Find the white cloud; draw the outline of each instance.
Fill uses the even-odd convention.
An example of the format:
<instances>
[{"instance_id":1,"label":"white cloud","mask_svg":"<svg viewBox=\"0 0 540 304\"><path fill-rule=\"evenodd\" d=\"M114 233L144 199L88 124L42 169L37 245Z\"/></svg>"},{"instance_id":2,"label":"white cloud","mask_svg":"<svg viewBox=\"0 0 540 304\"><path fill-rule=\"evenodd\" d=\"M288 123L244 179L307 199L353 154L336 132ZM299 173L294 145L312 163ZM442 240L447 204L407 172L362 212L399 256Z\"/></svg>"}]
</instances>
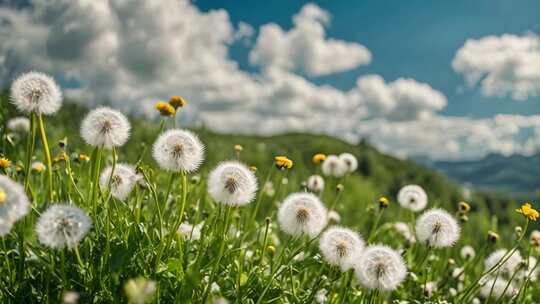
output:
<instances>
[{"instance_id":1,"label":"white cloud","mask_svg":"<svg viewBox=\"0 0 540 304\"><path fill-rule=\"evenodd\" d=\"M517 152L530 153L540 146L540 141L522 135L527 129L540 137L540 117L503 116L482 120L443 117L437 114L447 103L445 95L428 85L405 77L386 82L382 77L373 74L360 77L354 87L346 91L326 85L317 85L291 71L306 67L305 61L294 62L292 69L276 64L267 65L259 74L250 74L240 69L237 63L228 57L229 44L253 36L249 25L240 23L235 30L225 10L202 12L186 0L138 1L116 0L73 1L67 0L35 1L32 6L22 9L0 8L0 86L7 86L18 73L32 69L48 72L69 85L65 94L89 105L110 102L113 106L140 114L155 115L154 102L176 94L185 95L190 105L182 110L181 123L204 124L217 131L268 134L290 131L305 131L334 135L353 142L367 136L380 148L395 155L425 154L438 158L477 157L492 151L507 153ZM286 35L317 23L320 29L330 20L328 14L316 6L308 5L295 17L295 28ZM326 61L316 56L310 66L311 71L335 71L335 60L327 60L328 67L322 68ZM331 39L321 39L325 49ZM265 35L261 29L258 40Z\"/></svg>"},{"instance_id":2,"label":"white cloud","mask_svg":"<svg viewBox=\"0 0 540 304\"><path fill-rule=\"evenodd\" d=\"M371 60L371 54L368 49L360 44L342 41L325 37L325 27L330 21L330 14L314 4L306 4L293 19L294 27L288 31L284 31L279 25L272 23L262 26L258 38L249 58L251 63L265 67L281 68L286 70L303 72L311 76L326 75L353 69L361 65L369 64Z\"/></svg>"},{"instance_id":3,"label":"white cloud","mask_svg":"<svg viewBox=\"0 0 540 304\"><path fill-rule=\"evenodd\" d=\"M540 38L533 34L522 36L505 34L501 36L488 36L478 39L470 39L466 41L465 45L458 50L452 63L453 69L457 72L463 74L468 84L475 87L479 82L483 96L510 96L516 100L525 100L540 94Z\"/></svg>"}]
</instances>

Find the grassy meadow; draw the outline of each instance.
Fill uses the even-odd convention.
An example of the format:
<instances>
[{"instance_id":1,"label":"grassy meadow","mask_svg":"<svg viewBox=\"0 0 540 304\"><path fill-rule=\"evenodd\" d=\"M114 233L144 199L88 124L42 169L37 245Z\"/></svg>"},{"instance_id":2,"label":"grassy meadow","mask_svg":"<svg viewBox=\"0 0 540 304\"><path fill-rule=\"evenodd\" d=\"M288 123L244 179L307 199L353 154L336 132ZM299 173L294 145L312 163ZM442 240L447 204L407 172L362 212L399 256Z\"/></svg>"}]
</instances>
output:
<instances>
[{"instance_id":1,"label":"grassy meadow","mask_svg":"<svg viewBox=\"0 0 540 304\"><path fill-rule=\"evenodd\" d=\"M159 134L173 128L173 117L163 117L155 122L130 116L131 134L126 144L110 150L88 145L80 136L81 122L90 109L71 103L64 103L56 114L42 117L43 125L39 123L39 115L31 114L30 133L16 132L8 128L8 120L23 115L9 101L8 93L1 98L0 116L2 173L23 187L30 202L29 212L17 221L1 239L0 262L3 278L0 282L0 299L2 303L169 303L540 303L539 267L529 258L540 255L540 244L530 240L532 230L539 229L537 222L515 211L525 201L499 194L477 192L467 193L455 183L429 169L381 153L364 141L355 146L323 135L289 134L267 137L220 134L201 128L193 130L205 146L204 161L196 172L171 172L160 168L152 156L152 147ZM318 153L328 155L350 153L358 159L358 168L340 177L324 176L325 188L316 194L329 211L334 211L326 226L340 225L359 233L366 246L386 244L402 257L407 273L395 288L369 288L358 279L358 265L346 270L329 262L319 247L320 233L291 236L278 223L278 208L292 192L310 192L305 183L312 174L323 175L321 165L314 162L312 157ZM409 184L419 185L427 192L429 208L442 208L455 218L462 230L454 244L439 249L415 238L416 220L423 214L399 206L397 196L400 189ZM208 193L208 175L222 161L235 159L253 168L259 188L250 204L241 206L222 204ZM92 223L88 233L75 243L55 249L43 243L36 230L36 224L48 208L57 203L76 205L87 214ZM121 163L132 164L140 179L124 199L115 198L107 187L96 185L97 177L107 165L113 168ZM274 156L285 156L293 162L292 168L278 168ZM486 258L499 249L508 249L488 268ZM404 223L411 235L398 228L397 222ZM46 151L50 151L52 167L47 164ZM360 252L353 262L363 261ZM183 128L183 121L177 120L176 127ZM393 276L390 268L383 276Z\"/></svg>"}]
</instances>

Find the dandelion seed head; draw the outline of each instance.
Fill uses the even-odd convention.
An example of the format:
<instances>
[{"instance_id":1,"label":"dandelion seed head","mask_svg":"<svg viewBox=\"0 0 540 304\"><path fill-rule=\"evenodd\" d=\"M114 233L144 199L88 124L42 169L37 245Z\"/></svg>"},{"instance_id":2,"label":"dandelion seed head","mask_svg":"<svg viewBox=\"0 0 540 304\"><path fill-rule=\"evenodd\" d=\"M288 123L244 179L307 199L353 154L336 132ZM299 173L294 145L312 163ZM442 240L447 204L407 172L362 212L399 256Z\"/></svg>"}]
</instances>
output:
<instances>
[{"instance_id":1,"label":"dandelion seed head","mask_svg":"<svg viewBox=\"0 0 540 304\"><path fill-rule=\"evenodd\" d=\"M307 181L307 187L310 191L318 193L322 191L323 191L325 184L324 178L319 175L313 175L309 177Z\"/></svg>"},{"instance_id":2,"label":"dandelion seed head","mask_svg":"<svg viewBox=\"0 0 540 304\"><path fill-rule=\"evenodd\" d=\"M460 234L460 228L456 219L446 211L442 209L434 208L423 213L418 219L416 223L416 234L419 241L424 242L430 246L437 248L440 248L452 246L459 238Z\"/></svg>"},{"instance_id":3,"label":"dandelion seed head","mask_svg":"<svg viewBox=\"0 0 540 304\"><path fill-rule=\"evenodd\" d=\"M504 264L502 264L498 270L498 272L509 274L512 274L516 270L523 259L520 253L516 250L507 259ZM493 252L485 259L484 264L485 270L491 269L499 263L503 261L503 257L507 254L508 250L506 249L498 249Z\"/></svg>"},{"instance_id":4,"label":"dandelion seed head","mask_svg":"<svg viewBox=\"0 0 540 304\"><path fill-rule=\"evenodd\" d=\"M118 147L124 145L127 141L130 135L131 126L127 118L119 111L106 107L100 107L88 113L81 123L81 135L86 143L92 146L105 148L110 150L114 147Z\"/></svg>"},{"instance_id":5,"label":"dandelion seed head","mask_svg":"<svg viewBox=\"0 0 540 304\"><path fill-rule=\"evenodd\" d=\"M319 247L322 254L325 259L329 264L339 266L343 272L344 272L352 268L353 259L361 252L364 247L364 242L359 234L349 229L337 226L334 226L327 229L321 236L319 243Z\"/></svg>"},{"instance_id":6,"label":"dandelion seed head","mask_svg":"<svg viewBox=\"0 0 540 304\"><path fill-rule=\"evenodd\" d=\"M487 299L491 294L491 297L496 298L503 296L509 297L515 294L516 290L507 280L503 278L498 277L496 278L487 280L480 290L480 294L482 297Z\"/></svg>"},{"instance_id":7,"label":"dandelion seed head","mask_svg":"<svg viewBox=\"0 0 540 304\"><path fill-rule=\"evenodd\" d=\"M278 223L283 231L293 236L299 236L303 234L307 234L311 237L317 236L327 224L327 211L323 204L318 197L310 193L293 193L286 197L282 204L280 206L278 212Z\"/></svg>"},{"instance_id":8,"label":"dandelion seed head","mask_svg":"<svg viewBox=\"0 0 540 304\"><path fill-rule=\"evenodd\" d=\"M189 240L197 241L200 239L201 235L201 231L204 223L202 222L196 225L192 225L187 222L183 222L179 227L178 232L184 237Z\"/></svg>"},{"instance_id":9,"label":"dandelion seed head","mask_svg":"<svg viewBox=\"0 0 540 304\"><path fill-rule=\"evenodd\" d=\"M472 259L474 258L476 254L475 250L472 246L468 245L464 246L463 246L460 251L460 255L464 260Z\"/></svg>"},{"instance_id":10,"label":"dandelion seed head","mask_svg":"<svg viewBox=\"0 0 540 304\"><path fill-rule=\"evenodd\" d=\"M36 232L41 243L54 249L61 249L66 247L71 248L75 247L89 231L92 225L92 221L88 215L81 209L73 205L63 204L56 204L49 207L46 211L42 213L38 220L36 227Z\"/></svg>"},{"instance_id":11,"label":"dandelion seed head","mask_svg":"<svg viewBox=\"0 0 540 304\"><path fill-rule=\"evenodd\" d=\"M14 104L19 111L26 114L33 113L46 115L50 115L58 111L62 104L62 93L59 87L56 83L53 78L43 73L37 72L30 72L20 75L12 84L10 94L11 103Z\"/></svg>"},{"instance_id":12,"label":"dandelion seed head","mask_svg":"<svg viewBox=\"0 0 540 304\"><path fill-rule=\"evenodd\" d=\"M30 208L30 203L22 185L12 180L8 177L0 174L0 236L5 236L10 232L14 224L28 213Z\"/></svg>"},{"instance_id":13,"label":"dandelion seed head","mask_svg":"<svg viewBox=\"0 0 540 304\"><path fill-rule=\"evenodd\" d=\"M368 289L377 289L383 291L390 291L397 288L407 276L407 269L404 260L398 252L385 245L373 245L366 247L355 262L354 265L355 274L361 285Z\"/></svg>"},{"instance_id":14,"label":"dandelion seed head","mask_svg":"<svg viewBox=\"0 0 540 304\"><path fill-rule=\"evenodd\" d=\"M343 176L347 171L347 167L342 160L338 156L334 155L328 155L323 162L321 168L324 175L327 176L337 177L338 178Z\"/></svg>"},{"instance_id":15,"label":"dandelion seed head","mask_svg":"<svg viewBox=\"0 0 540 304\"><path fill-rule=\"evenodd\" d=\"M357 158L353 155L349 153L343 153L339 155L339 157L344 165L345 165L346 171L350 173L355 172L358 167L358 162Z\"/></svg>"},{"instance_id":16,"label":"dandelion seed head","mask_svg":"<svg viewBox=\"0 0 540 304\"><path fill-rule=\"evenodd\" d=\"M416 239L409 226L409 225L403 222L396 222L393 224L393 228L401 235L410 243L415 243L416 241Z\"/></svg>"},{"instance_id":17,"label":"dandelion seed head","mask_svg":"<svg viewBox=\"0 0 540 304\"><path fill-rule=\"evenodd\" d=\"M161 168L167 170L175 172L183 171L188 173L196 171L202 163L204 158L204 147L197 135L188 130L172 129L161 134L153 145L153 157Z\"/></svg>"},{"instance_id":18,"label":"dandelion seed head","mask_svg":"<svg viewBox=\"0 0 540 304\"><path fill-rule=\"evenodd\" d=\"M121 163L115 165L114 172L111 177L112 166L106 167L102 172L99 180L100 186L104 189L108 189L110 184L110 191L113 197L117 198L119 200L124 201L129 195L132 191L134 187L139 181L142 177L136 173L135 169L132 165Z\"/></svg>"},{"instance_id":19,"label":"dandelion seed head","mask_svg":"<svg viewBox=\"0 0 540 304\"><path fill-rule=\"evenodd\" d=\"M10 131L22 134L27 133L29 132L30 128L30 121L28 118L24 117L14 117L16 118L9 119L7 123L7 127Z\"/></svg>"},{"instance_id":20,"label":"dandelion seed head","mask_svg":"<svg viewBox=\"0 0 540 304\"><path fill-rule=\"evenodd\" d=\"M219 164L215 169L210 172L208 180L208 191L209 193L215 201L228 205L236 206L245 205L253 201L255 197L258 187L256 178L253 172L245 165L237 161L226 161Z\"/></svg>"},{"instance_id":21,"label":"dandelion seed head","mask_svg":"<svg viewBox=\"0 0 540 304\"><path fill-rule=\"evenodd\" d=\"M423 188L417 185L408 185L401 188L397 196L399 204L403 207L411 210L415 212L421 211L427 206L428 200L427 195Z\"/></svg>"}]
</instances>

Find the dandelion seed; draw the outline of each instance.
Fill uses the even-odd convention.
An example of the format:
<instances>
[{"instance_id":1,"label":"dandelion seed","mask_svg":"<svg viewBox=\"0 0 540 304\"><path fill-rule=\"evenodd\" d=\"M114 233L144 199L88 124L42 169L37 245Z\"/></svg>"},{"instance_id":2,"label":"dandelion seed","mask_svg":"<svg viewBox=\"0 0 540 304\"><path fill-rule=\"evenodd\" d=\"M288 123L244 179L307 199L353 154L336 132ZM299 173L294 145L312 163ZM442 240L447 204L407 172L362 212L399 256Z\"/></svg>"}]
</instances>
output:
<instances>
[{"instance_id":1,"label":"dandelion seed","mask_svg":"<svg viewBox=\"0 0 540 304\"><path fill-rule=\"evenodd\" d=\"M88 215L81 209L73 205L63 204L56 204L51 206L44 212L40 216L36 226L36 232L41 243L54 249L61 249L65 247L72 248L76 246L88 232L92 225L92 221Z\"/></svg>"},{"instance_id":2,"label":"dandelion seed","mask_svg":"<svg viewBox=\"0 0 540 304\"><path fill-rule=\"evenodd\" d=\"M339 155L339 157L343 164L345 164L346 171L350 173L355 172L358 166L358 162L355 156L349 153L343 153Z\"/></svg>"},{"instance_id":3,"label":"dandelion seed","mask_svg":"<svg viewBox=\"0 0 540 304\"><path fill-rule=\"evenodd\" d=\"M418 240L426 243L430 246L437 248L440 248L452 246L459 238L460 234L460 228L458 222L449 213L442 209L434 208L423 213L418 219L416 225L416 232Z\"/></svg>"},{"instance_id":4,"label":"dandelion seed","mask_svg":"<svg viewBox=\"0 0 540 304\"><path fill-rule=\"evenodd\" d=\"M342 159L335 155L328 155L323 162L321 167L322 171L325 176L330 176L338 178L343 176L347 171L347 166L343 161Z\"/></svg>"},{"instance_id":5,"label":"dandelion seed","mask_svg":"<svg viewBox=\"0 0 540 304\"><path fill-rule=\"evenodd\" d=\"M9 233L15 223L26 215L29 211L30 207L30 203L22 185L17 183L6 176L0 174L0 236L4 236Z\"/></svg>"},{"instance_id":6,"label":"dandelion seed","mask_svg":"<svg viewBox=\"0 0 540 304\"><path fill-rule=\"evenodd\" d=\"M204 154L204 146L195 134L187 130L175 129L171 129L161 134L153 145L153 157L161 168L167 170L175 172L183 171L188 173L196 171L203 162Z\"/></svg>"},{"instance_id":7,"label":"dandelion seed","mask_svg":"<svg viewBox=\"0 0 540 304\"><path fill-rule=\"evenodd\" d=\"M10 97L11 103L13 103L19 111L27 114L32 113L47 115L50 115L58 111L62 104L62 93L59 87L56 83L53 78L45 74L37 72L30 72L21 75L14 81L11 87Z\"/></svg>"},{"instance_id":8,"label":"dandelion seed","mask_svg":"<svg viewBox=\"0 0 540 304\"><path fill-rule=\"evenodd\" d=\"M107 149L124 145L127 141L129 137L131 127L129 122L125 116L119 111L106 107L100 107L87 114L81 125L81 135L87 144L97 147L101 147Z\"/></svg>"},{"instance_id":9,"label":"dandelion seed","mask_svg":"<svg viewBox=\"0 0 540 304\"><path fill-rule=\"evenodd\" d=\"M278 211L278 223L283 231L293 236L299 236L305 234L311 237L317 236L327 224L327 210L317 196L310 193L299 193L301 192L291 194L285 198Z\"/></svg>"},{"instance_id":10,"label":"dandelion seed","mask_svg":"<svg viewBox=\"0 0 540 304\"><path fill-rule=\"evenodd\" d=\"M258 187L256 178L253 172L245 165L237 161L226 161L219 164L215 169L210 172L208 180L208 192L215 201L228 205L236 206L245 205L253 201Z\"/></svg>"},{"instance_id":11,"label":"dandelion seed","mask_svg":"<svg viewBox=\"0 0 540 304\"><path fill-rule=\"evenodd\" d=\"M403 281L406 277L407 273L407 269L404 261L399 253L387 246L383 245L372 245L368 247L367 246L354 264L355 275L361 284L368 289L377 289L381 291L390 291L396 289Z\"/></svg>"},{"instance_id":12,"label":"dandelion seed","mask_svg":"<svg viewBox=\"0 0 540 304\"><path fill-rule=\"evenodd\" d=\"M513 252L502 265L500 264L503 260L503 257L507 254L508 250L504 249L498 249L490 254L484 261L484 266L486 270L492 269L498 265L499 267L498 272L505 274L512 274L517 268L523 260L521 254L517 251Z\"/></svg>"},{"instance_id":13,"label":"dandelion seed","mask_svg":"<svg viewBox=\"0 0 540 304\"><path fill-rule=\"evenodd\" d=\"M402 187L398 193L398 201L402 207L409 209L415 212L418 212L422 210L427 206L428 200L426 192L420 186L416 185L409 185Z\"/></svg>"},{"instance_id":14,"label":"dandelion seed","mask_svg":"<svg viewBox=\"0 0 540 304\"><path fill-rule=\"evenodd\" d=\"M322 191L323 191L325 184L324 179L319 175L313 175L309 177L307 181L307 187L310 191L318 193Z\"/></svg>"},{"instance_id":15,"label":"dandelion seed","mask_svg":"<svg viewBox=\"0 0 540 304\"><path fill-rule=\"evenodd\" d=\"M131 279L126 282L124 286L124 290L130 302L136 304L143 304L151 302L157 289L156 286L156 281L148 280L142 277L140 277L135 279Z\"/></svg>"},{"instance_id":16,"label":"dandelion seed","mask_svg":"<svg viewBox=\"0 0 540 304\"><path fill-rule=\"evenodd\" d=\"M463 246L460 251L460 255L463 259L467 260L472 259L475 257L476 253L473 247L469 245L465 245L467 246Z\"/></svg>"},{"instance_id":17,"label":"dandelion seed","mask_svg":"<svg viewBox=\"0 0 540 304\"><path fill-rule=\"evenodd\" d=\"M7 127L10 131L22 134L28 133L30 129L30 121L28 118L24 117L17 117L10 119L7 123Z\"/></svg>"},{"instance_id":18,"label":"dandelion seed","mask_svg":"<svg viewBox=\"0 0 540 304\"><path fill-rule=\"evenodd\" d=\"M135 168L131 165L121 163L116 165L114 172L111 177L112 166L105 168L102 172L99 180L100 186L104 189L108 189L110 184L110 191L113 197L117 198L118 200L123 201L127 198L132 191L134 187L142 177L135 172Z\"/></svg>"},{"instance_id":19,"label":"dandelion seed","mask_svg":"<svg viewBox=\"0 0 540 304\"><path fill-rule=\"evenodd\" d=\"M352 259L356 257L361 252L364 247L364 242L358 233L346 228L334 226L327 229L321 236L319 243L319 247L324 257L329 264L339 266L344 273L352 267Z\"/></svg>"}]
</instances>

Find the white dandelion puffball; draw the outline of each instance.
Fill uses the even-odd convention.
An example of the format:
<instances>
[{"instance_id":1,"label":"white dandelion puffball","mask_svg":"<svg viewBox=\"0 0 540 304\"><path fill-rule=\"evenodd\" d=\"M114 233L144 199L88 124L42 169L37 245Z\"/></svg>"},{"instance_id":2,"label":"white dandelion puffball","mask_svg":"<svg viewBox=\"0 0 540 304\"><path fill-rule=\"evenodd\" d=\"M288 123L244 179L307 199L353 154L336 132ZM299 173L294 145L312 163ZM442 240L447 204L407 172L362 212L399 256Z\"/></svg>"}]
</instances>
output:
<instances>
[{"instance_id":1,"label":"white dandelion puffball","mask_svg":"<svg viewBox=\"0 0 540 304\"><path fill-rule=\"evenodd\" d=\"M139 181L142 177L136 173L135 169L132 165L120 163L115 166L114 172L111 177L112 166L106 167L101 173L99 181L100 185L103 189L107 189L111 192L112 196L122 201L126 199L132 191L134 187Z\"/></svg>"},{"instance_id":2,"label":"white dandelion puffball","mask_svg":"<svg viewBox=\"0 0 540 304\"><path fill-rule=\"evenodd\" d=\"M339 155L339 157L344 165L345 165L346 171L350 173L355 172L358 167L358 162L357 158L353 155L349 153L343 153Z\"/></svg>"},{"instance_id":3,"label":"white dandelion puffball","mask_svg":"<svg viewBox=\"0 0 540 304\"><path fill-rule=\"evenodd\" d=\"M62 93L59 87L56 83L53 78L45 74L37 72L31 72L20 75L12 84L10 94L11 103L13 103L20 112L28 114L33 113L46 115L50 115L58 111L62 104Z\"/></svg>"},{"instance_id":4,"label":"white dandelion puffball","mask_svg":"<svg viewBox=\"0 0 540 304\"><path fill-rule=\"evenodd\" d=\"M396 222L393 224L393 228L401 235L410 243L415 243L416 241L416 239L409 226L409 225L403 222Z\"/></svg>"},{"instance_id":5,"label":"white dandelion puffball","mask_svg":"<svg viewBox=\"0 0 540 304\"><path fill-rule=\"evenodd\" d=\"M316 193L323 191L325 184L323 177L322 177L319 175L313 175L309 177L307 181L307 187L310 191L314 192L318 192Z\"/></svg>"},{"instance_id":6,"label":"white dandelion puffball","mask_svg":"<svg viewBox=\"0 0 540 304\"><path fill-rule=\"evenodd\" d=\"M73 205L63 204L56 204L51 206L44 212L40 216L36 226L36 232L41 243L54 249L61 249L65 247L71 248L75 247L88 232L92 225L92 221L88 215L81 209Z\"/></svg>"},{"instance_id":7,"label":"white dandelion puffball","mask_svg":"<svg viewBox=\"0 0 540 304\"><path fill-rule=\"evenodd\" d=\"M92 146L105 148L110 150L114 147L118 147L124 145L127 141L130 135L131 126L127 118L119 111L106 107L100 107L88 113L81 123L81 135L86 143Z\"/></svg>"},{"instance_id":8,"label":"white dandelion puffball","mask_svg":"<svg viewBox=\"0 0 540 304\"><path fill-rule=\"evenodd\" d=\"M327 229L321 236L319 243L320 250L323 256L329 264L339 266L344 273L352 267L352 260L361 252L364 247L364 242L358 233L346 228L334 226Z\"/></svg>"},{"instance_id":9,"label":"white dandelion puffball","mask_svg":"<svg viewBox=\"0 0 540 304\"><path fill-rule=\"evenodd\" d=\"M7 123L7 127L10 131L23 134L29 132L30 128L30 121L28 118L24 117L17 117L10 119Z\"/></svg>"},{"instance_id":10,"label":"white dandelion puffball","mask_svg":"<svg viewBox=\"0 0 540 304\"><path fill-rule=\"evenodd\" d=\"M211 197L216 201L228 205L237 206L246 205L254 200L258 187L256 178L253 172L245 165L237 161L226 161L220 163L217 167L210 172L208 179L208 191Z\"/></svg>"},{"instance_id":11,"label":"white dandelion puffball","mask_svg":"<svg viewBox=\"0 0 540 304\"><path fill-rule=\"evenodd\" d=\"M305 193L299 192L288 195L280 206L278 212L278 223L283 231L293 236L299 236L305 234L311 237L315 237L323 230L327 223L327 211L323 204L318 197L310 193Z\"/></svg>"},{"instance_id":12,"label":"white dandelion puffball","mask_svg":"<svg viewBox=\"0 0 540 304\"><path fill-rule=\"evenodd\" d=\"M187 239L196 241L200 239L201 235L201 232L204 222L202 222L196 225L192 225L187 222L184 222L179 226L178 233Z\"/></svg>"},{"instance_id":13,"label":"white dandelion puffball","mask_svg":"<svg viewBox=\"0 0 540 304\"><path fill-rule=\"evenodd\" d=\"M365 248L359 258L355 261L354 266L355 274L361 285L368 289L377 289L383 291L390 291L396 289L406 277L407 273L407 269L404 260L398 252L385 245L372 245Z\"/></svg>"},{"instance_id":14,"label":"white dandelion puffball","mask_svg":"<svg viewBox=\"0 0 540 304\"><path fill-rule=\"evenodd\" d=\"M431 247L442 248L451 246L460 238L460 227L456 219L446 211L442 209L434 208L425 212L417 219L416 226L416 234L419 241L424 242Z\"/></svg>"},{"instance_id":15,"label":"white dandelion puffball","mask_svg":"<svg viewBox=\"0 0 540 304\"><path fill-rule=\"evenodd\" d=\"M476 254L475 250L472 246L468 245L464 246L463 246L460 251L460 256L464 259L472 259L474 258Z\"/></svg>"},{"instance_id":16,"label":"white dandelion puffball","mask_svg":"<svg viewBox=\"0 0 540 304\"><path fill-rule=\"evenodd\" d=\"M498 272L509 274L512 274L523 260L521 254L516 250L501 266L499 266ZM492 269L498 264L503 261L503 257L509 252L505 249L498 249L490 254L484 261L484 266L486 271Z\"/></svg>"},{"instance_id":17,"label":"white dandelion puffball","mask_svg":"<svg viewBox=\"0 0 540 304\"><path fill-rule=\"evenodd\" d=\"M428 202L428 198L426 193L423 188L417 185L408 185L401 188L397 196L399 204L403 207L411 210L415 212L418 212L422 210L426 207Z\"/></svg>"},{"instance_id":18,"label":"white dandelion puffball","mask_svg":"<svg viewBox=\"0 0 540 304\"><path fill-rule=\"evenodd\" d=\"M508 281L502 278L498 277L497 278L488 280L482 287L480 290L480 295L484 298L488 298L491 294L491 297L496 298L503 296L511 296L515 294L516 290Z\"/></svg>"},{"instance_id":19,"label":"white dandelion puffball","mask_svg":"<svg viewBox=\"0 0 540 304\"><path fill-rule=\"evenodd\" d=\"M175 172L184 171L189 173L197 170L203 161L204 155L204 147L197 135L187 130L175 129L171 129L161 134L153 145L153 157L161 168L167 170Z\"/></svg>"},{"instance_id":20,"label":"white dandelion puffball","mask_svg":"<svg viewBox=\"0 0 540 304\"><path fill-rule=\"evenodd\" d=\"M323 162L321 166L322 171L325 176L341 177L347 172L347 168L343 161L338 156L334 155L328 155Z\"/></svg>"},{"instance_id":21,"label":"white dandelion puffball","mask_svg":"<svg viewBox=\"0 0 540 304\"><path fill-rule=\"evenodd\" d=\"M12 180L8 177L0 174L0 236L5 236L10 232L14 224L28 213L30 208L30 203L26 194L23 186Z\"/></svg>"}]
</instances>

